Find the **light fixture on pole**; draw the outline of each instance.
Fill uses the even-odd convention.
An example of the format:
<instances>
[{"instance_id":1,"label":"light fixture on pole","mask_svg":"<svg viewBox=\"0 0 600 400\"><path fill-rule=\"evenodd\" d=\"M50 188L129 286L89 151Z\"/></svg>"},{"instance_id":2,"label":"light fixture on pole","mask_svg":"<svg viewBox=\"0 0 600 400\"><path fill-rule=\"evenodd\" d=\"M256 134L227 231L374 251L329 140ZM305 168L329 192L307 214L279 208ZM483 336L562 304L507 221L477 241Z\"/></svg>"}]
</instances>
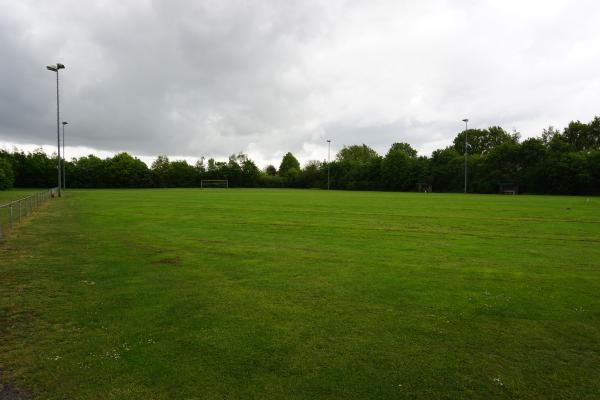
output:
<instances>
[{"instance_id":1,"label":"light fixture on pole","mask_svg":"<svg viewBox=\"0 0 600 400\"><path fill-rule=\"evenodd\" d=\"M66 158L65 147L65 125L68 125L68 122L64 121L62 123L63 130L62 131L62 146L63 150L62 155L63 155L62 168L62 173L63 189L66 189L66 169L65 162Z\"/></svg>"},{"instance_id":2,"label":"light fixture on pole","mask_svg":"<svg viewBox=\"0 0 600 400\"><path fill-rule=\"evenodd\" d=\"M61 197L61 188L62 184L61 179L61 166L60 131L60 122L59 99L59 70L65 68L64 64L58 63L55 65L50 65L45 68L50 71L56 72L56 85L57 91L56 89L57 109L57 137L58 159L58 192L58 196Z\"/></svg>"},{"instance_id":3,"label":"light fixture on pole","mask_svg":"<svg viewBox=\"0 0 600 400\"><path fill-rule=\"evenodd\" d=\"M464 193L467 193L467 162L468 134L468 125L469 119L464 119L461 121L465 122L465 139L464 160Z\"/></svg>"},{"instance_id":4,"label":"light fixture on pole","mask_svg":"<svg viewBox=\"0 0 600 400\"><path fill-rule=\"evenodd\" d=\"M327 188L329 191L330 187L330 150L331 140L327 140L328 146L328 153L327 172Z\"/></svg>"}]
</instances>

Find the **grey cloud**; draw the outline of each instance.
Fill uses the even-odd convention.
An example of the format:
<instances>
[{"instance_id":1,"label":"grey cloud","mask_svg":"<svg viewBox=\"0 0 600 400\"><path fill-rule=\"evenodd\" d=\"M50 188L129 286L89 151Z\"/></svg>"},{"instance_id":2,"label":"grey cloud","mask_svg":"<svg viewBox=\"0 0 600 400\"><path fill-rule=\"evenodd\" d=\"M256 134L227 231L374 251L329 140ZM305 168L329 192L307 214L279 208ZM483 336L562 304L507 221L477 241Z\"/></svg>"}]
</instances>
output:
<instances>
[{"instance_id":1,"label":"grey cloud","mask_svg":"<svg viewBox=\"0 0 600 400\"><path fill-rule=\"evenodd\" d=\"M594 1L497 2L493 1L363 2L338 0L325 2L235 1L27 2L0 1L0 51L6 61L0 67L0 142L54 144L54 80L43 66L58 61L66 63L61 90L64 119L71 121L71 144L109 151L125 150L139 155L224 156L241 150L262 162L274 162L288 150L306 158L323 158L324 138L334 138L336 145L367 142L383 154L394 141L407 141L425 153L450 141L461 127L460 119L468 115L477 126L499 125L520 130L526 136L538 134L546 124L561 126L571 119L591 119L598 109L600 86L597 70L600 63L600 6Z\"/></svg>"}]
</instances>

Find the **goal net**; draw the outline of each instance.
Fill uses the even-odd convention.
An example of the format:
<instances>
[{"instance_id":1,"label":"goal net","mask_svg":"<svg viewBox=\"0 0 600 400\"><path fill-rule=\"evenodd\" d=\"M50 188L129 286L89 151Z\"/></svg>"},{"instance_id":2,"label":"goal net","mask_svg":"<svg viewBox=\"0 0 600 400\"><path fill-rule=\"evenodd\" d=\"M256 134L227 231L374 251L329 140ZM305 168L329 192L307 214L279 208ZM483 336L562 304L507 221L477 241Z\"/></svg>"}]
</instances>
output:
<instances>
[{"instance_id":1,"label":"goal net","mask_svg":"<svg viewBox=\"0 0 600 400\"><path fill-rule=\"evenodd\" d=\"M228 180L201 180L201 188L228 188Z\"/></svg>"}]
</instances>

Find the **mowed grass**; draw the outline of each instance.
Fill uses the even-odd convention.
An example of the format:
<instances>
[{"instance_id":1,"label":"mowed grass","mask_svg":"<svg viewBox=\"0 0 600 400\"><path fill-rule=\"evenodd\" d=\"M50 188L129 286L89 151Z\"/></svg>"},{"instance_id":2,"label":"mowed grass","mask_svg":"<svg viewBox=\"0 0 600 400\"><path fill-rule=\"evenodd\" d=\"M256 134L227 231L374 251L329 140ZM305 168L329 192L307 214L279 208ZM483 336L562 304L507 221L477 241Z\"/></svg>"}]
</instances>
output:
<instances>
[{"instance_id":1,"label":"mowed grass","mask_svg":"<svg viewBox=\"0 0 600 400\"><path fill-rule=\"evenodd\" d=\"M39 189L22 189L15 189L0 191L0 230L7 229L10 222L10 209L7 207L2 207L14 201L25 198L36 193L41 192ZM19 217L19 205L14 203L12 213L13 221L18 221ZM23 203L21 212L23 217L29 209L29 206Z\"/></svg>"},{"instance_id":2,"label":"mowed grass","mask_svg":"<svg viewBox=\"0 0 600 400\"><path fill-rule=\"evenodd\" d=\"M50 201L0 245L0 379L44 399L461 399L595 399L600 397L600 199L580 197L503 196L283 190L156 190L70 190L64 198Z\"/></svg>"},{"instance_id":3,"label":"mowed grass","mask_svg":"<svg viewBox=\"0 0 600 400\"><path fill-rule=\"evenodd\" d=\"M1 206L12 201L24 198L35 193L41 192L43 190L35 189L13 189L9 190L4 191L0 190L0 206Z\"/></svg>"}]
</instances>

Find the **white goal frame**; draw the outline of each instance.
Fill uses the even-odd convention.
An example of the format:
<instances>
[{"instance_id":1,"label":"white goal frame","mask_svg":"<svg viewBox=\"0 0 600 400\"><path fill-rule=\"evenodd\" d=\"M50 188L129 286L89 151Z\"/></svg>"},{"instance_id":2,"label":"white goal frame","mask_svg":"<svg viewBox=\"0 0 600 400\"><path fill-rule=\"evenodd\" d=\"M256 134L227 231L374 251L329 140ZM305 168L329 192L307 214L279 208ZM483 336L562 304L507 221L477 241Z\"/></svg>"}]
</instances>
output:
<instances>
[{"instance_id":1,"label":"white goal frame","mask_svg":"<svg viewBox=\"0 0 600 400\"><path fill-rule=\"evenodd\" d=\"M214 179L210 180L201 180L201 188L228 188L228 180L224 179ZM218 184L222 184L222 186L218 186Z\"/></svg>"}]
</instances>

